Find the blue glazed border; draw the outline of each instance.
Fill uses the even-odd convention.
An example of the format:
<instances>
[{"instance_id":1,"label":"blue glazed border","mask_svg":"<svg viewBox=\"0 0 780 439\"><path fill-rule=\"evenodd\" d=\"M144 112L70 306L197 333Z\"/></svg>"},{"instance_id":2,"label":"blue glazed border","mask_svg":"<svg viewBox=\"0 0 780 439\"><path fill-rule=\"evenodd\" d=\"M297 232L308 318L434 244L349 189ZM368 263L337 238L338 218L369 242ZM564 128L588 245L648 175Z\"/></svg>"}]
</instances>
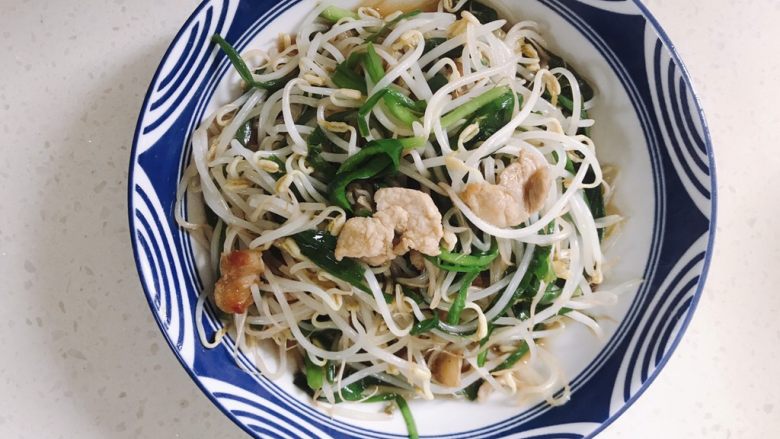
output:
<instances>
[{"instance_id":1,"label":"blue glazed border","mask_svg":"<svg viewBox=\"0 0 780 439\"><path fill-rule=\"evenodd\" d=\"M139 278L144 279L137 240L135 234L134 218L136 211L134 206L135 176L134 171L137 164L137 148L139 139L142 134L144 115L150 100L154 92L153 88L163 70L164 60L168 59L176 43L209 3L211 0L202 0L190 15L173 38L153 76L142 103L137 122L131 147L128 174L127 200L128 208L128 222L133 252L133 257ZM141 284L151 312L167 344L182 367L200 390L217 408L250 436L254 436L252 429L240 422L230 411L226 409L208 389L188 365L180 354L176 346L167 334L165 327L157 311L152 297L156 294L147 288L146 283L142 281Z\"/></svg>"},{"instance_id":2,"label":"blue glazed border","mask_svg":"<svg viewBox=\"0 0 780 439\"><path fill-rule=\"evenodd\" d=\"M716 167L712 141L708 123L688 70L678 53L674 44L649 9L640 0L630 0L638 7L642 14L650 23L670 54L675 65L680 69L682 78L687 89L692 95L697 115L702 124L703 140L707 153L710 176L710 203L708 241L699 282L688 310L678 333L653 371L642 384L640 388L624 403L622 407L607 419L594 431L586 437L592 438L608 427L630 407L636 402L656 379L667 364L672 355L676 350L692 319L701 298L706 279L710 269L716 234L718 197Z\"/></svg>"}]
</instances>

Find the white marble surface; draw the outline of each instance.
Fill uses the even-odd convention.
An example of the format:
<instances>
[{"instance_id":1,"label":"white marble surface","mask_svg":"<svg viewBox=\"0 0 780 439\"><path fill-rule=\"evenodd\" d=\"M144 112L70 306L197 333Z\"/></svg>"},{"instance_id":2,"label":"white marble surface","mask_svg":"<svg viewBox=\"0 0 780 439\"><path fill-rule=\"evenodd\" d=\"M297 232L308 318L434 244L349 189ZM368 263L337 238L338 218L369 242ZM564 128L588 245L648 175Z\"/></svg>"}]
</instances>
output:
<instances>
[{"instance_id":1,"label":"white marble surface","mask_svg":"<svg viewBox=\"0 0 780 439\"><path fill-rule=\"evenodd\" d=\"M177 29L195 6L193 1L0 1L0 278L3 282L0 312L0 438L243 437L242 432L209 403L176 362L151 318L131 259L125 199L128 155L138 109L158 61ZM764 438L780 436L780 332L777 321L780 310L780 197L769 180L780 170L778 137L780 90L780 1L648 0L648 5L671 35L688 66L709 118L717 157L720 203L716 251L704 296L686 337L664 371L641 399L599 437L608 438Z\"/></svg>"}]
</instances>

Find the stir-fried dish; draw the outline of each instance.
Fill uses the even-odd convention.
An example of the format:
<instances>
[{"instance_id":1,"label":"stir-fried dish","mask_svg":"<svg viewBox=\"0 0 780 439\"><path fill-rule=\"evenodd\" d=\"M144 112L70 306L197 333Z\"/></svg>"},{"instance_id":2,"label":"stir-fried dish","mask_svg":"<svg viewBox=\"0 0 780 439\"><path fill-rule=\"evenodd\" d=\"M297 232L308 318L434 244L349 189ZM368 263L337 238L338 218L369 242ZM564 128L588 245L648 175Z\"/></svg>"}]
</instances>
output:
<instances>
[{"instance_id":1,"label":"stir-fried dish","mask_svg":"<svg viewBox=\"0 0 780 439\"><path fill-rule=\"evenodd\" d=\"M236 343L266 377L279 378L293 361L297 373L293 381L319 405L342 415L355 413L336 404L346 401L397 405L413 437L417 432L406 401L413 399L455 398L482 400L498 393L524 400L539 398L558 405L570 397L565 375L543 341L573 320L600 332L599 322L587 310L610 302L615 296L595 288L603 281L602 237L619 218L604 211L610 194L590 136L593 89L569 64L550 51L534 22L509 23L480 2L444 0L432 11L347 10L323 4L306 16L296 33L279 35L277 46L267 51L252 49L240 54L218 34L212 40L231 61L244 92L206 118L192 136L192 161L183 174L176 211L179 224L209 246L217 282L199 298L198 314L210 295L228 327L235 331ZM187 192L203 198L207 207L207 225L188 222L181 202ZM228 329L221 330L216 341L207 340L200 314L197 328L204 346L215 346Z\"/></svg>"}]
</instances>

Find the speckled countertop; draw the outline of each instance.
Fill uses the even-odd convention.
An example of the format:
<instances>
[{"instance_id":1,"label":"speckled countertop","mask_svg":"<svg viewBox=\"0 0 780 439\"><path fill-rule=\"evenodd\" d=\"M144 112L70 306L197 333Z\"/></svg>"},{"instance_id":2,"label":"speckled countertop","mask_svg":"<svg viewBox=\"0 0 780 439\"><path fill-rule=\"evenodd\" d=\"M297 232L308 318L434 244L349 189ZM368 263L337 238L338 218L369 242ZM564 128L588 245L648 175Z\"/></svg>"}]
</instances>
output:
<instances>
[{"instance_id":1,"label":"speckled countertop","mask_svg":"<svg viewBox=\"0 0 780 439\"><path fill-rule=\"evenodd\" d=\"M194 1L25 1L1 0L0 5L0 286L0 438L244 437L242 433L203 396L170 353L148 310L133 264L126 218L126 171L132 135L145 90L167 45L195 5ZM776 131L780 125L780 57L780 2L713 0L648 0L648 4L672 38L690 70L709 119L716 150L720 198L718 236L709 281L690 329L665 370L640 400L599 437L608 438L764 438L780 436L780 330L777 323L780 315L780 198L770 181L780 168Z\"/></svg>"}]
</instances>

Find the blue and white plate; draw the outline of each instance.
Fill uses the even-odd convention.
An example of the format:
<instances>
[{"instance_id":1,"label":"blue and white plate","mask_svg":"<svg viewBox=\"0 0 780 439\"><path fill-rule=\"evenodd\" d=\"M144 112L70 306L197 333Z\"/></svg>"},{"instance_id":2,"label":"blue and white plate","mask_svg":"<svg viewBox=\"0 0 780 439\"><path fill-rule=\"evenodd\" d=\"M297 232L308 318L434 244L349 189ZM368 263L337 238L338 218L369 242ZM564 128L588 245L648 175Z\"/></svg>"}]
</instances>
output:
<instances>
[{"instance_id":1,"label":"blue and white plate","mask_svg":"<svg viewBox=\"0 0 780 439\"><path fill-rule=\"evenodd\" d=\"M594 134L601 162L613 164L620 170L613 202L628 220L608 246L605 288L641 278L642 283L621 296L618 305L602 310L605 334L601 340L578 325L570 325L565 334L550 341L550 348L558 355L572 386L572 400L556 409L542 403L513 406L455 401L415 402L412 406L421 434L426 437L477 437L576 438L595 435L631 404L652 381L678 344L699 299L712 252L715 215L715 177L709 134L687 74L672 45L650 13L639 2L627 0L508 0L490 2L512 20L529 19L539 22L549 44L594 84L598 92ZM171 348L191 377L222 411L250 434L259 437L335 437L394 438L406 436L401 418L390 421L357 421L329 416L311 405L304 394L293 387L289 376L273 382L259 376L248 358L238 358L252 374L240 369L231 355L234 341L226 337L216 349L203 348L194 328L201 323L211 338L220 325L208 305L202 322L195 321L196 297L211 280L206 268L207 252L176 226L173 214L177 184L190 153L189 136L204 116L236 95L236 79L226 58L208 40L217 32L241 50L266 46L281 32L293 32L297 23L312 7L315 0L206 0L189 18L165 54L149 89L138 121L129 170L129 219L138 272L153 313ZM192 196L184 208L190 216L199 210Z\"/></svg>"}]
</instances>

